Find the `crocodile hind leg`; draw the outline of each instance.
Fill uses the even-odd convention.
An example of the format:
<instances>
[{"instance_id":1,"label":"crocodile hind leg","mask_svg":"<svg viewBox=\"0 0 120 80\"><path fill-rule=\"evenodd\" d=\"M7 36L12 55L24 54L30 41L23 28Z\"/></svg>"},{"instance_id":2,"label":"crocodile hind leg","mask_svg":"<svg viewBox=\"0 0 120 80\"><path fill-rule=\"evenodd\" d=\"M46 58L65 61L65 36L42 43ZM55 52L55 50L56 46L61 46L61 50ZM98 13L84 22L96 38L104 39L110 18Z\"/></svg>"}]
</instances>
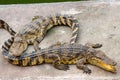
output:
<instances>
[{"instance_id":1,"label":"crocodile hind leg","mask_svg":"<svg viewBox=\"0 0 120 80\"><path fill-rule=\"evenodd\" d=\"M54 68L58 69L59 70L65 70L63 71L69 70L69 66L62 63L61 61L62 61L60 56L58 55L60 54L55 54L57 53L53 54L49 54L45 55L45 59L46 57L45 62L48 63L52 63Z\"/></svg>"},{"instance_id":2,"label":"crocodile hind leg","mask_svg":"<svg viewBox=\"0 0 120 80\"><path fill-rule=\"evenodd\" d=\"M65 64L63 64L59 61L61 60L55 60L53 64L53 66L57 69L66 71L69 70L69 66Z\"/></svg>"},{"instance_id":3,"label":"crocodile hind leg","mask_svg":"<svg viewBox=\"0 0 120 80\"><path fill-rule=\"evenodd\" d=\"M98 44L89 43L89 42L84 45L87 46L91 48L101 48L102 46L102 44L96 43Z\"/></svg>"},{"instance_id":4,"label":"crocodile hind leg","mask_svg":"<svg viewBox=\"0 0 120 80\"><path fill-rule=\"evenodd\" d=\"M87 62L85 58L80 59L77 63L76 66L78 69L82 69L83 71L83 73L90 74L91 72L91 70L85 65Z\"/></svg>"}]
</instances>

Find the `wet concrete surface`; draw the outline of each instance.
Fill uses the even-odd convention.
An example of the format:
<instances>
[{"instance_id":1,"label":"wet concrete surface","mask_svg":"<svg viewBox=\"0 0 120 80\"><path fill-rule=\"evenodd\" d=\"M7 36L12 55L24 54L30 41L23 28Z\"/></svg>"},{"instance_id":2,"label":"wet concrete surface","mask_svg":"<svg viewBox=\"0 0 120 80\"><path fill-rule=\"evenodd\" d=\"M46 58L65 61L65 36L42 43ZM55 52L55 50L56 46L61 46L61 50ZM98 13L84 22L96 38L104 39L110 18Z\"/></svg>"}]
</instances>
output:
<instances>
[{"instance_id":1,"label":"wet concrete surface","mask_svg":"<svg viewBox=\"0 0 120 80\"><path fill-rule=\"evenodd\" d=\"M89 1L87 2L76 2L56 3L50 3L36 4L6 5L0 5L0 19L2 19L5 21L17 32L23 27L30 22L33 16L38 15L47 16L51 14L52 15L57 13L66 14L70 14L74 16L78 19L80 26L79 32L80 30L79 37L77 43L85 44L86 42L97 43L103 43L103 47L99 49L103 51L109 56L109 57L117 62L117 67L116 65L117 70L117 74L114 74L103 70L95 66L89 65L87 66L92 70L92 74L88 75L89 74L83 74L83 70L78 70L75 65L70 65L70 70L66 71L61 71L54 68L49 64L40 65L29 67L20 67L9 64L3 57L1 53L0 60L0 80L76 80L120 80L120 29L120 2L101 2ZM57 42L57 41L64 42L69 42L71 34L71 29L67 27L55 27L48 32L44 40L40 43L40 47L44 48L49 46ZM11 37L9 33L2 29L0 29L0 49L4 41L5 41ZM30 48L28 48L32 50L34 49Z\"/></svg>"}]
</instances>

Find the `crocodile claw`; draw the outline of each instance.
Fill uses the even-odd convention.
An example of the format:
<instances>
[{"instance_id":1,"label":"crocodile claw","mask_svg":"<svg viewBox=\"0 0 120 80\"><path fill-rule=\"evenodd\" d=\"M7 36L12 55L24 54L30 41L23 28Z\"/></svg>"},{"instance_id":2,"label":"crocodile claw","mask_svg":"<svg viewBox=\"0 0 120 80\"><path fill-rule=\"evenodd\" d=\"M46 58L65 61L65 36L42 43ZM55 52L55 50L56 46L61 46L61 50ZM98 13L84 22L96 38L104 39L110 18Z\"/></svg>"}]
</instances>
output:
<instances>
[{"instance_id":1,"label":"crocodile claw","mask_svg":"<svg viewBox=\"0 0 120 80\"><path fill-rule=\"evenodd\" d=\"M69 66L68 65L64 65L63 70L65 71L69 70Z\"/></svg>"},{"instance_id":2,"label":"crocodile claw","mask_svg":"<svg viewBox=\"0 0 120 80\"><path fill-rule=\"evenodd\" d=\"M90 74L91 74L91 70L87 68L88 69L85 69L83 73Z\"/></svg>"},{"instance_id":3,"label":"crocodile claw","mask_svg":"<svg viewBox=\"0 0 120 80\"><path fill-rule=\"evenodd\" d=\"M101 48L102 46L103 45L98 43L96 44L95 44L91 47L96 48Z\"/></svg>"}]
</instances>

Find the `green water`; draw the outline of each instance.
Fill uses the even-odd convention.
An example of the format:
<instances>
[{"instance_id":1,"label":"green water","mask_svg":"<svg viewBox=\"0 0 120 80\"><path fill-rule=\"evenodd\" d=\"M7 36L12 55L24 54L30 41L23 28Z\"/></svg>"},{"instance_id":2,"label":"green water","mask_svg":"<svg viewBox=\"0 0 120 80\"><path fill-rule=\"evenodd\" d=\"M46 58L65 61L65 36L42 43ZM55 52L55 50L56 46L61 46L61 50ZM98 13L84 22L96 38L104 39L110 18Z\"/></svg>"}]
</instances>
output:
<instances>
[{"instance_id":1,"label":"green water","mask_svg":"<svg viewBox=\"0 0 120 80\"><path fill-rule=\"evenodd\" d=\"M29 4L29 3L50 3L51 2L83 1L83 0L0 0L0 4L26 4L26 3ZM85 0L84 1L85 1Z\"/></svg>"}]
</instances>

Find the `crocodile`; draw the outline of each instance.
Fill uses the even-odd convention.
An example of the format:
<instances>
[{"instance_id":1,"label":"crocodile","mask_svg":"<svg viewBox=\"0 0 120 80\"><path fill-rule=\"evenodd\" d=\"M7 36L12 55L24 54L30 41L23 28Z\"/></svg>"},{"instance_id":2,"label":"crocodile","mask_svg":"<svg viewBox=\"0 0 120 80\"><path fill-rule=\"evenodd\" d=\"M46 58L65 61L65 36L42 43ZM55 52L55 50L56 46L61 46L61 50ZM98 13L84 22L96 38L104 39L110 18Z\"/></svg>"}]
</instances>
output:
<instances>
[{"instance_id":1,"label":"crocodile","mask_svg":"<svg viewBox=\"0 0 120 80\"><path fill-rule=\"evenodd\" d=\"M33 66L42 64L46 63L47 64L52 64L55 68L59 70L63 70L65 71L69 70L69 65L71 64L76 65L77 68L83 70L83 72L89 74L91 73L91 69L88 68L86 64L91 64L99 67L110 72L115 73L117 71L115 66L117 63L108 57L107 57L103 51L96 49L102 47L101 44L87 44L83 45L79 44L67 44L69 43L58 45L54 45L47 48L41 49L40 52L36 53L34 50L31 54L25 53L25 55L17 56L17 57L13 55L10 54L9 49L11 45L14 41L14 38L12 38L7 41L6 41L2 47L2 53L4 58L10 63L17 66L23 66L21 67L29 66Z\"/></svg>"},{"instance_id":2,"label":"crocodile","mask_svg":"<svg viewBox=\"0 0 120 80\"><path fill-rule=\"evenodd\" d=\"M47 17L39 16L35 16L31 22L23 27L23 29L22 29L17 33L14 35L14 41L12 45L11 46L9 51L15 56L20 56L28 47L28 45L33 45L33 46L35 50L35 51L39 52L40 49L39 44L42 41L46 34L48 30L55 26L67 26L71 28L72 30L72 36L70 41L70 45L71 44L75 43L78 36L78 32L79 26L77 19L72 16L57 14L52 16L51 15ZM13 32L9 31L13 29L7 29L11 34ZM2 22L1 22L2 24L1 23L2 27L4 23ZM8 26L7 28L9 28Z\"/></svg>"}]
</instances>

